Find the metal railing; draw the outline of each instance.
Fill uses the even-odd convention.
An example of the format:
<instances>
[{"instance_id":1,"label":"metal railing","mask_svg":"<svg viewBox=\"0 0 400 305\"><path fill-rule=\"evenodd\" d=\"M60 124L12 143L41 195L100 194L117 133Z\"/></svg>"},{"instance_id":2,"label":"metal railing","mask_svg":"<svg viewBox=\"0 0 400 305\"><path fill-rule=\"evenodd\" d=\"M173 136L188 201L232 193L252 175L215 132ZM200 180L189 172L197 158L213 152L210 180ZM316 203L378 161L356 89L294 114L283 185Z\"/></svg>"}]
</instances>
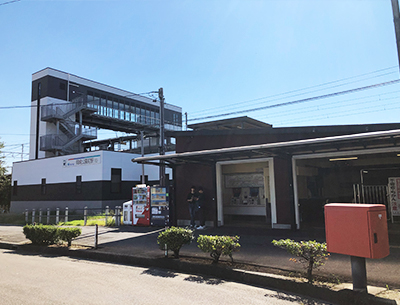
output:
<instances>
[{"instance_id":1,"label":"metal railing","mask_svg":"<svg viewBox=\"0 0 400 305\"><path fill-rule=\"evenodd\" d=\"M79 134L79 130L78 126L75 126L75 136L69 137L64 134L51 134L45 135L40 137L40 151L57 150L65 150L67 147L81 139L93 139L97 138L97 128L82 128L82 134Z\"/></svg>"},{"instance_id":2,"label":"metal railing","mask_svg":"<svg viewBox=\"0 0 400 305\"><path fill-rule=\"evenodd\" d=\"M56 103L58 104L53 104L45 105L41 106L41 120L47 120L52 118L59 119L66 119L81 110L86 111L93 112L97 112L98 108L98 104L94 101L90 102L86 102L82 97L78 97L78 98L69 103L62 104Z\"/></svg>"},{"instance_id":3,"label":"metal railing","mask_svg":"<svg viewBox=\"0 0 400 305\"><path fill-rule=\"evenodd\" d=\"M67 223L74 220L83 220L83 225L86 226L91 219L91 216L104 216L104 218L100 218L96 217L96 223L100 223L104 221L104 226L121 226L122 222L122 207L117 205L114 209L110 209L107 205L105 208L89 208L85 207L82 209L73 209L71 212L68 207L62 209L58 208L51 210L50 208L44 209L41 208L37 209L25 210L24 214L26 224L52 224Z\"/></svg>"},{"instance_id":4,"label":"metal railing","mask_svg":"<svg viewBox=\"0 0 400 305\"><path fill-rule=\"evenodd\" d=\"M355 203L380 204L384 204L388 206L388 185L371 185L353 184L354 201Z\"/></svg>"}]
</instances>

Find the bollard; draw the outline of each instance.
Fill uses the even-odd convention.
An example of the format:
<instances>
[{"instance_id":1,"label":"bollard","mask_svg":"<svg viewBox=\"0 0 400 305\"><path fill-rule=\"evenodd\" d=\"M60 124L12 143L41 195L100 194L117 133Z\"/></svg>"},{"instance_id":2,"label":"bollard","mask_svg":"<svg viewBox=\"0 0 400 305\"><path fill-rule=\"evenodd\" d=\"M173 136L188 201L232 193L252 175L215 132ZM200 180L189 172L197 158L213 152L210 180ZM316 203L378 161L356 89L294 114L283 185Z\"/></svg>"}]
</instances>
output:
<instances>
[{"instance_id":1,"label":"bollard","mask_svg":"<svg viewBox=\"0 0 400 305\"><path fill-rule=\"evenodd\" d=\"M166 243L164 246L165 252L164 253L165 257L168 257L168 248Z\"/></svg>"},{"instance_id":2,"label":"bollard","mask_svg":"<svg viewBox=\"0 0 400 305\"><path fill-rule=\"evenodd\" d=\"M39 221L38 221L40 225L42 222L42 210L40 207L39 212Z\"/></svg>"},{"instance_id":3,"label":"bollard","mask_svg":"<svg viewBox=\"0 0 400 305\"><path fill-rule=\"evenodd\" d=\"M25 209L25 222L28 223L28 209Z\"/></svg>"},{"instance_id":4,"label":"bollard","mask_svg":"<svg viewBox=\"0 0 400 305\"><path fill-rule=\"evenodd\" d=\"M105 225L107 225L109 210L109 206L106 206L105 217Z\"/></svg>"},{"instance_id":5,"label":"bollard","mask_svg":"<svg viewBox=\"0 0 400 305\"><path fill-rule=\"evenodd\" d=\"M50 221L50 208L47 208L47 225L49 225Z\"/></svg>"},{"instance_id":6,"label":"bollard","mask_svg":"<svg viewBox=\"0 0 400 305\"><path fill-rule=\"evenodd\" d=\"M120 208L119 206L115 206L115 226L119 226L119 221L120 217L119 219Z\"/></svg>"},{"instance_id":7,"label":"bollard","mask_svg":"<svg viewBox=\"0 0 400 305\"><path fill-rule=\"evenodd\" d=\"M98 224L96 224L95 227L95 240L94 249L97 249L98 245Z\"/></svg>"},{"instance_id":8,"label":"bollard","mask_svg":"<svg viewBox=\"0 0 400 305\"><path fill-rule=\"evenodd\" d=\"M68 222L68 207L66 207L65 210L65 217L64 222Z\"/></svg>"},{"instance_id":9,"label":"bollard","mask_svg":"<svg viewBox=\"0 0 400 305\"><path fill-rule=\"evenodd\" d=\"M87 206L85 206L84 209L84 226L86 226L87 222Z\"/></svg>"},{"instance_id":10,"label":"bollard","mask_svg":"<svg viewBox=\"0 0 400 305\"><path fill-rule=\"evenodd\" d=\"M114 224L116 226L118 226L118 215L117 217L118 213L118 206L115 206L114 215L114 221L115 219Z\"/></svg>"},{"instance_id":11,"label":"bollard","mask_svg":"<svg viewBox=\"0 0 400 305\"><path fill-rule=\"evenodd\" d=\"M35 209L32 209L32 224L34 224L35 220Z\"/></svg>"},{"instance_id":12,"label":"bollard","mask_svg":"<svg viewBox=\"0 0 400 305\"><path fill-rule=\"evenodd\" d=\"M60 223L59 222L59 208L56 208L56 224Z\"/></svg>"}]
</instances>

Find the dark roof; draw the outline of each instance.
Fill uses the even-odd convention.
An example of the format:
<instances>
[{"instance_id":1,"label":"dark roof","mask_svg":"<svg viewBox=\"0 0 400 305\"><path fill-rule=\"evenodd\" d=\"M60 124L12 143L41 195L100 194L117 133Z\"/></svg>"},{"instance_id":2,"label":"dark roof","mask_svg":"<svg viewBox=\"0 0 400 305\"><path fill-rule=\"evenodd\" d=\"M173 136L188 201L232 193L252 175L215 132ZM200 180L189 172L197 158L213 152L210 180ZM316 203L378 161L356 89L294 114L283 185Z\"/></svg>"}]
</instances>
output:
<instances>
[{"instance_id":1,"label":"dark roof","mask_svg":"<svg viewBox=\"0 0 400 305\"><path fill-rule=\"evenodd\" d=\"M200 136L227 135L240 135L247 134L251 135L264 134L273 134L277 135L284 134L315 134L315 137L318 137L330 135L340 135L360 133L366 132L381 131L397 129L400 129L400 123L387 123L383 124L371 124L337 125L306 126L298 127L282 127L274 128L270 125L264 124L270 127L265 128L261 127L254 129L200 129L189 131L167 131L166 134L171 137Z\"/></svg>"},{"instance_id":2,"label":"dark roof","mask_svg":"<svg viewBox=\"0 0 400 305\"><path fill-rule=\"evenodd\" d=\"M221 120L212 121L195 124L191 124L187 126L194 130L216 130L239 129L244 129L267 128L271 128L272 125L254 119L246 116L242 116L244 117L239 117Z\"/></svg>"}]
</instances>

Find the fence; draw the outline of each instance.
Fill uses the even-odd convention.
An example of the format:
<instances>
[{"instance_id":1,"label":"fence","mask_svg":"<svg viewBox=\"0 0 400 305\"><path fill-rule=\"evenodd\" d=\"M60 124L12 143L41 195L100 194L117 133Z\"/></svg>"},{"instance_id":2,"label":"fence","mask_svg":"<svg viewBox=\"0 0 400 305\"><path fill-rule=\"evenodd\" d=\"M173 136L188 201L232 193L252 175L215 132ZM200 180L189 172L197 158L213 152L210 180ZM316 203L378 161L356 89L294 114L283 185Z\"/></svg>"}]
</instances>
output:
<instances>
[{"instance_id":1,"label":"fence","mask_svg":"<svg viewBox=\"0 0 400 305\"><path fill-rule=\"evenodd\" d=\"M50 208L44 209L34 209L30 210L26 209L24 213L25 217L25 221L28 225L29 223L52 224L58 224L61 222L67 223L67 222L75 220L83 220L83 225L86 226L89 220L95 216L104 216L104 225L107 226L108 225L121 226L122 210L122 206L116 206L114 210L106 206L105 209L93 208L89 208L85 207L82 209L74 209L71 213L68 207L63 208L65 209L56 208L56 210L50 210ZM102 218L98 218L96 219L101 220Z\"/></svg>"},{"instance_id":2,"label":"fence","mask_svg":"<svg viewBox=\"0 0 400 305\"><path fill-rule=\"evenodd\" d=\"M384 204L386 207L388 212L387 214L389 220L391 212L389 206L388 189L388 185L370 185L354 184L353 187L354 199L354 203L375 204Z\"/></svg>"}]
</instances>

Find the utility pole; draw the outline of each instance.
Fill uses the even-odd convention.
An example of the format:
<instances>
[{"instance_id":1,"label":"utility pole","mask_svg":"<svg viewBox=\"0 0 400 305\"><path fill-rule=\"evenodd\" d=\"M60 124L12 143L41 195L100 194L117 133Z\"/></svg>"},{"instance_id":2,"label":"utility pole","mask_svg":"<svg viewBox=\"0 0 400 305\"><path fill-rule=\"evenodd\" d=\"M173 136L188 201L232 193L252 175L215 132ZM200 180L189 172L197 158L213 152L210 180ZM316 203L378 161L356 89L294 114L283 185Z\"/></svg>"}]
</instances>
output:
<instances>
[{"instance_id":1,"label":"utility pole","mask_svg":"<svg viewBox=\"0 0 400 305\"><path fill-rule=\"evenodd\" d=\"M40 111L41 103L40 105L41 95L41 84L39 81L37 89L37 98L36 117L36 129L35 154L35 159L38 159L39 151L39 135L40 117Z\"/></svg>"},{"instance_id":2,"label":"utility pole","mask_svg":"<svg viewBox=\"0 0 400 305\"><path fill-rule=\"evenodd\" d=\"M187 132L188 118L188 114L189 113L185 112L185 129Z\"/></svg>"},{"instance_id":3,"label":"utility pole","mask_svg":"<svg viewBox=\"0 0 400 305\"><path fill-rule=\"evenodd\" d=\"M398 0L391 0L392 6L394 23L396 39L397 50L399 65L400 68L400 20L399 5Z\"/></svg>"},{"instance_id":4,"label":"utility pole","mask_svg":"<svg viewBox=\"0 0 400 305\"><path fill-rule=\"evenodd\" d=\"M163 88L159 88L158 92L160 103L160 155L165 155L164 130L165 125L164 118L164 101ZM159 174L160 182L160 186L165 186L165 164L164 160L160 160L160 164L159 168L160 172Z\"/></svg>"},{"instance_id":5,"label":"utility pole","mask_svg":"<svg viewBox=\"0 0 400 305\"><path fill-rule=\"evenodd\" d=\"M144 157L144 131L142 130L140 131L141 141L141 156ZM145 170L144 163L142 163L142 176L141 183L144 184L145 184Z\"/></svg>"}]
</instances>

